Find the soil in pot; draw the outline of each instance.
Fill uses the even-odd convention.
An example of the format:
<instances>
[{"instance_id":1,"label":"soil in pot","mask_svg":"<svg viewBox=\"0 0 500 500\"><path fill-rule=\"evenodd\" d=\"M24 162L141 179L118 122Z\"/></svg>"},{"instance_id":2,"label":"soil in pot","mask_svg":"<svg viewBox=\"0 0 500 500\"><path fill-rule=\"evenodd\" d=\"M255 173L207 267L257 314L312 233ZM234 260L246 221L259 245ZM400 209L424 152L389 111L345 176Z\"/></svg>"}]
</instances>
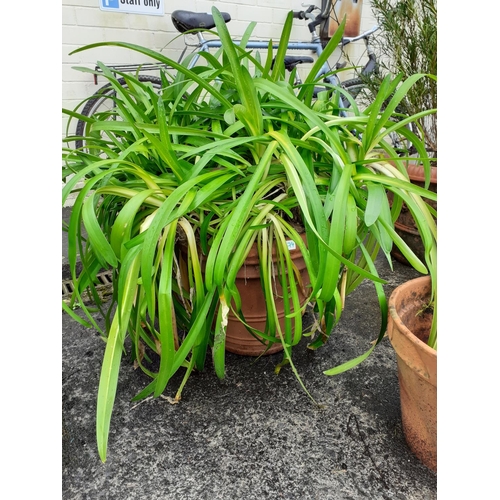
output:
<instances>
[{"instance_id":1,"label":"soil in pot","mask_svg":"<svg viewBox=\"0 0 500 500\"><path fill-rule=\"evenodd\" d=\"M431 277L426 276L408 281L395 289L389 298L389 310L388 335L397 357L403 431L409 447L419 460L433 471L437 471L437 352L426 344L428 339L433 316L432 310L426 307L430 298L431 288Z\"/></svg>"}]
</instances>

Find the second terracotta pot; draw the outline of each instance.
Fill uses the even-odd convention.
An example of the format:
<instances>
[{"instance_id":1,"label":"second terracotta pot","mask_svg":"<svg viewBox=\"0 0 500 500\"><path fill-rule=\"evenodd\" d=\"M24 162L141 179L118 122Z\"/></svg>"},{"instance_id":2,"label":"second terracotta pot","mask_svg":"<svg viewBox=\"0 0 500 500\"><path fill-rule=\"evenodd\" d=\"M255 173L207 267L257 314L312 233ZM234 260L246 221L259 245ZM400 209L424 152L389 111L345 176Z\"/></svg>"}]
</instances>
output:
<instances>
[{"instance_id":1,"label":"second terracotta pot","mask_svg":"<svg viewBox=\"0 0 500 500\"><path fill-rule=\"evenodd\" d=\"M426 309L431 293L431 279L427 276L408 281L396 288L392 293L389 300L388 336L397 356L398 375L400 391L402 422L405 438L410 448L420 461L433 471L437 471L437 351L427 345L433 311Z\"/></svg>"}]
</instances>

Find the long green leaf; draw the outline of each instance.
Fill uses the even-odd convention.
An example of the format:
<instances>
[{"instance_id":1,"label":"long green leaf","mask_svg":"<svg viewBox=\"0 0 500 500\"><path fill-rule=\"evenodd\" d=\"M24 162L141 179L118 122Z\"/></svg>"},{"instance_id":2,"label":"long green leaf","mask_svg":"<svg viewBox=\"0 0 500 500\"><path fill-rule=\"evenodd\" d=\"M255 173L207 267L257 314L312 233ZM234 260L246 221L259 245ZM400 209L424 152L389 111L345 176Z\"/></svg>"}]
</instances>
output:
<instances>
[{"instance_id":1,"label":"long green leaf","mask_svg":"<svg viewBox=\"0 0 500 500\"><path fill-rule=\"evenodd\" d=\"M128 253L122 267L123 299L119 311L115 314L108 337L101 370L97 401L96 426L96 434L99 454L102 461L106 462L107 447L111 416L115 398L124 339L128 321L135 294L140 266L140 249L136 248Z\"/></svg>"},{"instance_id":2,"label":"long green leaf","mask_svg":"<svg viewBox=\"0 0 500 500\"><path fill-rule=\"evenodd\" d=\"M175 344L174 340L176 333L175 319L173 314L172 287L172 276L174 248L177 224L174 220L166 230L167 234L166 243L163 256L158 293L158 308L161 350L160 365L157 378L157 382L154 393L155 397L159 396L165 388L172 373L172 369L175 352Z\"/></svg>"},{"instance_id":3,"label":"long green leaf","mask_svg":"<svg viewBox=\"0 0 500 500\"><path fill-rule=\"evenodd\" d=\"M218 34L221 40L224 51L228 58L231 65L235 83L244 111L241 112L245 114L249 132L254 135L261 135L263 131L263 122L261 109L254 82L246 68L242 66L226 24L222 16L217 8L213 5L212 11Z\"/></svg>"},{"instance_id":4,"label":"long green leaf","mask_svg":"<svg viewBox=\"0 0 500 500\"><path fill-rule=\"evenodd\" d=\"M372 226L378 218L381 212L383 201L387 199L385 190L380 184L370 183L366 183L368 195L367 199L367 203L364 216L364 221L367 226Z\"/></svg>"},{"instance_id":5,"label":"long green leaf","mask_svg":"<svg viewBox=\"0 0 500 500\"><path fill-rule=\"evenodd\" d=\"M89 322L86 321L77 314L63 301L62 302L62 309L73 319L79 323L83 326L89 328L93 327L92 326Z\"/></svg>"},{"instance_id":6,"label":"long green leaf","mask_svg":"<svg viewBox=\"0 0 500 500\"><path fill-rule=\"evenodd\" d=\"M288 44L293 23L293 11L290 11L287 15L281 34L277 52L274 60L274 64L271 76L272 81L277 81L284 72L284 60L288 48Z\"/></svg>"},{"instance_id":7,"label":"long green leaf","mask_svg":"<svg viewBox=\"0 0 500 500\"><path fill-rule=\"evenodd\" d=\"M138 210L142 207L145 200L149 198L154 191L152 190L145 190L141 192L134 192L136 193L124 206L116 218L111 231L110 238L110 244L115 254L121 259L123 260L125 248L121 248L130 238L134 220Z\"/></svg>"},{"instance_id":8,"label":"long green leaf","mask_svg":"<svg viewBox=\"0 0 500 500\"><path fill-rule=\"evenodd\" d=\"M338 366L325 371L323 373L329 376L337 375L353 368L366 359L372 352L376 346L381 342L385 335L387 327L387 318L388 310L386 297L382 285L378 282L373 282L375 287L379 303L381 314L381 324L378 337L375 343L363 354ZM362 252L368 264L370 272L376 275L377 273L374 263L367 252L365 247L361 242L360 247Z\"/></svg>"},{"instance_id":9,"label":"long green leaf","mask_svg":"<svg viewBox=\"0 0 500 500\"><path fill-rule=\"evenodd\" d=\"M344 246L346 212L353 165L348 163L344 167L338 184L335 193L328 246L336 253L341 254ZM338 285L340 275L341 261L329 252L326 261L326 268L328 275L324 281L320 296L321 299L328 302L333 298L334 292Z\"/></svg>"},{"instance_id":10,"label":"long green leaf","mask_svg":"<svg viewBox=\"0 0 500 500\"><path fill-rule=\"evenodd\" d=\"M106 238L99 225L95 212L94 213L95 194L91 193L84 203L82 210L82 216L88 234L89 242L93 245L96 257L99 259L104 267L108 263L115 268L118 263L117 256Z\"/></svg>"},{"instance_id":11,"label":"long green leaf","mask_svg":"<svg viewBox=\"0 0 500 500\"><path fill-rule=\"evenodd\" d=\"M298 96L298 100L303 100L306 92L310 89L312 95L312 89L310 85L317 79L317 76L323 66L337 48L342 38L345 27L346 19L343 19L335 32L334 36L332 37L324 48L322 53L316 60L304 82L304 86L300 90Z\"/></svg>"}]
</instances>

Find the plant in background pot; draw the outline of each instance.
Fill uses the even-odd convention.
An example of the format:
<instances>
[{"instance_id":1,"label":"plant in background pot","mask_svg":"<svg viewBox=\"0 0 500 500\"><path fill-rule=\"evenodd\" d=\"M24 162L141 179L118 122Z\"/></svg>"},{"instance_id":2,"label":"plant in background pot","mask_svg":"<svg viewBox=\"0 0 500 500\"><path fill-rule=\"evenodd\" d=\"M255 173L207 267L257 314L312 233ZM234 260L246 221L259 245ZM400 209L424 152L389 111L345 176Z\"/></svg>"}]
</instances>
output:
<instances>
[{"instance_id":1,"label":"plant in background pot","mask_svg":"<svg viewBox=\"0 0 500 500\"><path fill-rule=\"evenodd\" d=\"M379 63L382 77L387 74L394 75L402 74L405 79L414 74L421 73L428 75L415 84L398 106L398 110L404 115L411 115L426 110L437 108L437 81L435 77L437 73L437 5L436 0L370 0L371 9L381 28L380 33L377 37L377 53L381 55ZM414 130L424 142L431 158L437 157L437 112L416 120L413 124ZM377 80L370 84L377 88Z\"/></svg>"},{"instance_id":2,"label":"plant in background pot","mask_svg":"<svg viewBox=\"0 0 500 500\"><path fill-rule=\"evenodd\" d=\"M423 198L435 199L435 194L410 183L404 165L386 138L390 133L400 131L416 148L426 165L429 161L422 141L404 126L431 111L425 111L396 123L390 117L405 94L424 75L414 75L405 81L386 79L375 102L362 112L348 95L353 111L348 118L340 113L337 96L341 89L332 88L328 99L312 100L317 70L337 46L344 25L334 36L299 89L285 79L282 63L293 20L292 13L287 17L277 54L269 49L264 59L234 44L218 9L211 10L224 47L218 56L201 53L204 62L191 69L147 48L122 42L105 42L83 47L114 46L138 52L174 69L175 75L163 72L161 93L131 75L123 74L128 86L121 86L107 66L100 64L103 75L116 90L114 109L90 118L66 109L66 114L87 121L83 147L65 147L63 202L82 183L72 210L68 231L68 254L75 290L72 304L64 307L73 317L99 328L81 296L87 288L109 319L102 334L106 341L97 402L96 429L100 459L106 460L108 436L122 354L128 347L135 362L152 380L135 399L161 395L181 367L185 373L176 394L177 401L192 371L203 369L210 351L217 376L224 377L229 322L238 321L259 344L260 353L279 345L284 357L277 369L288 363L301 382L293 364L292 349L303 337L302 314L309 303L314 306L320 329L312 332L311 349L323 345L342 313L345 298L365 278L376 284L382 316L381 338L387 318L387 306L374 261L380 248L389 260L393 243L422 274L428 270L394 231L394 223L403 201L408 204L427 236L432 229L432 216ZM257 268L265 309L257 326L252 324L242 296L251 267ZM94 291L97 273L104 268L113 272L113 301L107 312ZM87 315L85 322L70 309L76 303ZM77 275L76 254L81 253L82 272ZM386 190L393 192L395 202L389 207ZM73 144L76 137L67 137L67 145ZM390 95L390 103L381 110Z\"/></svg>"},{"instance_id":3,"label":"plant in background pot","mask_svg":"<svg viewBox=\"0 0 500 500\"><path fill-rule=\"evenodd\" d=\"M384 76L402 74L404 80L413 74L422 73L428 75L421 79L411 88L398 106L398 114L402 117L412 115L421 111L437 108L437 7L436 0L371 0L371 9L381 29L374 43L379 56L380 78L374 77L366 80L370 101L376 93ZM415 152L411 144L402 142L401 156L410 156L407 168L410 180L437 193L437 112L420 118L411 124L412 129L424 142L429 155L434 160L428 170L415 158L410 158ZM397 232L422 260L424 251L418 229L408 208L404 205L395 225ZM398 261L409 264L401 253L396 247L392 254ZM433 211L437 209L436 203L430 202Z\"/></svg>"}]
</instances>

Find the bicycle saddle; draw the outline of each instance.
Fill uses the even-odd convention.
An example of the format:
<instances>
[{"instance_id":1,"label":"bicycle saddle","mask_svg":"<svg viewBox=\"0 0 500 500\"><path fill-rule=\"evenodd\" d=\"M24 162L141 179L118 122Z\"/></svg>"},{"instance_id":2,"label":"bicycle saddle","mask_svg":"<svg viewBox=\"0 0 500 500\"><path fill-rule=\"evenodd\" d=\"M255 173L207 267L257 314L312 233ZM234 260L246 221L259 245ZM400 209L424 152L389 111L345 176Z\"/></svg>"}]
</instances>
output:
<instances>
[{"instance_id":1,"label":"bicycle saddle","mask_svg":"<svg viewBox=\"0 0 500 500\"><path fill-rule=\"evenodd\" d=\"M287 71L292 71L298 64L309 63L314 63L314 58L307 56L293 56L285 55L284 60L284 65ZM274 57L271 65L271 69L274 67L275 59Z\"/></svg>"},{"instance_id":2,"label":"bicycle saddle","mask_svg":"<svg viewBox=\"0 0 500 500\"><path fill-rule=\"evenodd\" d=\"M199 13L182 10L175 10L171 15L174 26L179 32L183 33L187 31L200 28L209 30L216 26L212 15L207 13ZM223 18L226 23L231 20L230 14L225 12L221 12Z\"/></svg>"},{"instance_id":3,"label":"bicycle saddle","mask_svg":"<svg viewBox=\"0 0 500 500\"><path fill-rule=\"evenodd\" d=\"M299 64L308 63L313 63L314 61L315 60L311 57L307 56L292 56L286 55L284 59L284 63L285 67L288 71L292 71L294 67L295 67ZM274 59L273 62L274 64Z\"/></svg>"}]
</instances>

